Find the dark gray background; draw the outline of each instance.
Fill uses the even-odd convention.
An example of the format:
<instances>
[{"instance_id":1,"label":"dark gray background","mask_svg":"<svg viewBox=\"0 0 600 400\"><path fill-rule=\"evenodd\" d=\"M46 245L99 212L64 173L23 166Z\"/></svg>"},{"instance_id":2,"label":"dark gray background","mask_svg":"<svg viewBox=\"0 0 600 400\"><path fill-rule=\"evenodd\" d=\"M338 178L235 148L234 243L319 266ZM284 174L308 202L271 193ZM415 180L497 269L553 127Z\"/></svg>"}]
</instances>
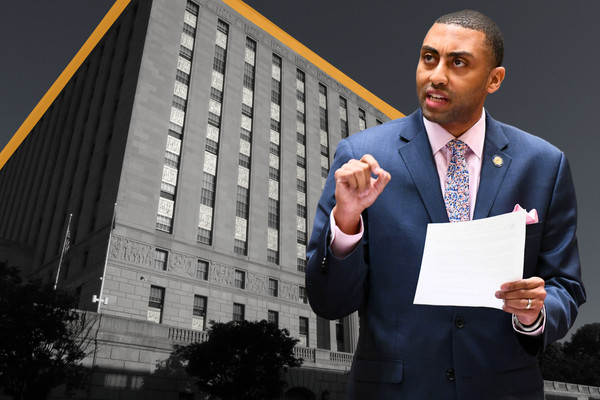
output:
<instances>
[{"instance_id":1,"label":"dark gray background","mask_svg":"<svg viewBox=\"0 0 600 400\"><path fill-rule=\"evenodd\" d=\"M408 115L417 107L415 84L415 70L422 39L435 19L445 13L465 8L474 8L492 17L504 32L506 49L505 60L507 75L500 91L488 98L486 107L496 119L519 127L544 138L564 150L570 160L578 196L579 212L579 237L584 277L588 293L588 302L582 308L574 329L584 324L600 321L600 271L598 267L600 248L598 237L600 184L598 177L600 159L597 117L600 113L600 0L561 1L553 0L508 0L493 2L470 0L432 0L420 2L373 0L248 0L247 3L305 45L389 104ZM0 67L0 149L4 146L78 50L113 3L113 0L38 0L25 2L4 2L0 7L0 48L2 52Z\"/></svg>"}]
</instances>

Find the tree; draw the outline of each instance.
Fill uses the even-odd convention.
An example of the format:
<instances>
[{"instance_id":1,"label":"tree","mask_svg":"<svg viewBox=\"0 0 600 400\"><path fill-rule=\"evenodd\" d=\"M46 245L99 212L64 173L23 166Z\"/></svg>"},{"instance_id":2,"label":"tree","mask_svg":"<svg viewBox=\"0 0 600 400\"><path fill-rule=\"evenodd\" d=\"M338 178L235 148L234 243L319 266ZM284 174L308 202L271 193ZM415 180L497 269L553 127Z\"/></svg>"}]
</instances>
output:
<instances>
[{"instance_id":1,"label":"tree","mask_svg":"<svg viewBox=\"0 0 600 400\"><path fill-rule=\"evenodd\" d=\"M561 381L593 386L600 386L600 323L585 324L580 328L571 336L571 340L564 343L565 344L554 343L547 347L545 351L540 358L540 364L544 379Z\"/></svg>"},{"instance_id":2,"label":"tree","mask_svg":"<svg viewBox=\"0 0 600 400\"><path fill-rule=\"evenodd\" d=\"M224 400L266 400L279 398L285 385L280 376L283 367L299 367L303 361L294 356L293 349L298 340L290 337L287 329L280 329L264 320L259 322L237 321L226 323L212 323L207 342L195 343L185 346L175 347L174 355L184 360L188 374L197 379L196 383L200 391Z\"/></svg>"},{"instance_id":3,"label":"tree","mask_svg":"<svg viewBox=\"0 0 600 400\"><path fill-rule=\"evenodd\" d=\"M45 400L53 388L66 383L67 390L80 388L87 372L79 363L86 355L92 321L85 314L77 312L74 308L76 299L74 295L66 291L52 290L50 286L44 286L38 281L22 282L17 270L0 263L0 386L6 394L16 400Z\"/></svg>"},{"instance_id":4,"label":"tree","mask_svg":"<svg viewBox=\"0 0 600 400\"><path fill-rule=\"evenodd\" d=\"M570 371L571 368L570 361L566 359L563 349L563 344L559 342L554 342L547 346L540 358L540 366L543 378L546 380L561 382L571 382L570 378L572 375Z\"/></svg>"},{"instance_id":5,"label":"tree","mask_svg":"<svg viewBox=\"0 0 600 400\"><path fill-rule=\"evenodd\" d=\"M587 324L578 329L572 336L570 341L566 342L563 350L566 358L571 360L571 365L573 378L577 379L577 383L594 386L600 386L600 323Z\"/></svg>"}]
</instances>

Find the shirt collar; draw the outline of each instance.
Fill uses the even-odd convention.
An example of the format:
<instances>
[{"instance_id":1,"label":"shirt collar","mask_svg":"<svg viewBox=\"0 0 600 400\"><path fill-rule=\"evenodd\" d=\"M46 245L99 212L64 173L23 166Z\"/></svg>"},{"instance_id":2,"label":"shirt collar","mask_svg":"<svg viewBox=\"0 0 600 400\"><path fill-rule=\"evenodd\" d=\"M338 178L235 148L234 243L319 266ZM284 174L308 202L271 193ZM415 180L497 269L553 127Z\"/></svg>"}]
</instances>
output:
<instances>
[{"instance_id":1,"label":"shirt collar","mask_svg":"<svg viewBox=\"0 0 600 400\"><path fill-rule=\"evenodd\" d=\"M486 125L485 110L483 108L481 118L470 128L458 138L469 146L469 149L481 160L485 138ZM445 147L447 143L456 138L440 125L430 121L423 117L423 120L432 150L432 153L435 154Z\"/></svg>"}]
</instances>

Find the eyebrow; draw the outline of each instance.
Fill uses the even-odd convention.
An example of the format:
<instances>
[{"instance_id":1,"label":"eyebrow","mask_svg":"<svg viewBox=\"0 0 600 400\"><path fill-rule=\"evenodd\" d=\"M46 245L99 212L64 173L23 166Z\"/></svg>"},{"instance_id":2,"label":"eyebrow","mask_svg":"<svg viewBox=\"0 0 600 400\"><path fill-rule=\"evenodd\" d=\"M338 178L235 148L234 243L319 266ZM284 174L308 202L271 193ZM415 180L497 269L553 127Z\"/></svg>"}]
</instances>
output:
<instances>
[{"instance_id":1,"label":"eyebrow","mask_svg":"<svg viewBox=\"0 0 600 400\"><path fill-rule=\"evenodd\" d=\"M455 52L450 52L449 55L453 57L462 57L466 56L469 57L473 57L473 53L466 51L453 51ZM422 51L426 51L431 52L437 55L439 55L439 51L436 49L432 47L427 45L423 45L422 47Z\"/></svg>"}]
</instances>

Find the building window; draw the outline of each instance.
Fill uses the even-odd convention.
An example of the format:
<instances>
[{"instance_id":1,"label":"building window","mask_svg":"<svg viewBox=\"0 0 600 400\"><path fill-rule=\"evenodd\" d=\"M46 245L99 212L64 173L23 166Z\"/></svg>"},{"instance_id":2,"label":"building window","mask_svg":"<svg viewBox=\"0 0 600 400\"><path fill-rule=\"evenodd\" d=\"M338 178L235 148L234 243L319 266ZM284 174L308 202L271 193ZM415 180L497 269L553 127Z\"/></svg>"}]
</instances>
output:
<instances>
[{"instance_id":1,"label":"building window","mask_svg":"<svg viewBox=\"0 0 600 400\"><path fill-rule=\"evenodd\" d=\"M175 196L179 170L179 157L181 153L182 139L184 131L187 102L193 54L193 46L196 32L197 16L197 9L188 6L185 12L183 31L181 38L176 74L176 81L173 91L172 104L162 177L160 197L156 219L155 228L160 231L171 233L173 226L173 214L175 206Z\"/></svg>"},{"instance_id":2,"label":"building window","mask_svg":"<svg viewBox=\"0 0 600 400\"><path fill-rule=\"evenodd\" d=\"M206 313L207 298L203 296L195 295L194 298L193 312L192 323L192 329L201 331L205 329Z\"/></svg>"},{"instance_id":3,"label":"building window","mask_svg":"<svg viewBox=\"0 0 600 400\"><path fill-rule=\"evenodd\" d=\"M233 305L233 321L243 321L245 318L245 306L241 304L235 303Z\"/></svg>"},{"instance_id":4,"label":"building window","mask_svg":"<svg viewBox=\"0 0 600 400\"><path fill-rule=\"evenodd\" d=\"M240 153L240 155L238 165L250 169L250 157L244 154Z\"/></svg>"},{"instance_id":5,"label":"building window","mask_svg":"<svg viewBox=\"0 0 600 400\"><path fill-rule=\"evenodd\" d=\"M306 260L305 258L297 257L297 271L300 272L305 273L306 271Z\"/></svg>"},{"instance_id":6,"label":"building window","mask_svg":"<svg viewBox=\"0 0 600 400\"><path fill-rule=\"evenodd\" d=\"M248 142L251 142L252 138L251 139L252 133L252 132L242 127L241 129L240 138Z\"/></svg>"},{"instance_id":7,"label":"building window","mask_svg":"<svg viewBox=\"0 0 600 400\"><path fill-rule=\"evenodd\" d=\"M207 138L206 141L205 146L205 150L210 153L215 154L219 153L218 152L218 142L212 140Z\"/></svg>"},{"instance_id":8,"label":"building window","mask_svg":"<svg viewBox=\"0 0 600 400\"><path fill-rule=\"evenodd\" d=\"M214 210L215 188L218 160L223 94L227 56L227 46L229 27L224 21L218 19L215 41L215 49L211 82L209 107L203 170L203 178L199 211L197 241L204 244L212 245L213 216Z\"/></svg>"},{"instance_id":9,"label":"building window","mask_svg":"<svg viewBox=\"0 0 600 400\"><path fill-rule=\"evenodd\" d=\"M242 111L240 127L240 142L238 157L238 180L235 223L234 252L240 255L247 255L248 241L249 188L250 187L251 165L250 158L252 145L251 141L252 135L255 74L256 48L256 42L250 38L246 38L246 42L244 58L243 86L242 95Z\"/></svg>"},{"instance_id":10,"label":"building window","mask_svg":"<svg viewBox=\"0 0 600 400\"><path fill-rule=\"evenodd\" d=\"M299 345L306 347L308 347L309 343L309 322L308 318L304 317L299 317L299 334L300 338Z\"/></svg>"},{"instance_id":11,"label":"building window","mask_svg":"<svg viewBox=\"0 0 600 400\"><path fill-rule=\"evenodd\" d=\"M341 137L346 139L349 135L348 121L347 108L347 103L346 99L340 96L339 99L339 110L341 126Z\"/></svg>"},{"instance_id":12,"label":"building window","mask_svg":"<svg viewBox=\"0 0 600 400\"><path fill-rule=\"evenodd\" d=\"M157 249L155 250L155 254L154 265L155 269L166 271L167 270L167 266L168 252L164 250Z\"/></svg>"},{"instance_id":13,"label":"building window","mask_svg":"<svg viewBox=\"0 0 600 400\"><path fill-rule=\"evenodd\" d=\"M221 20L218 20L218 25L217 27L218 31L222 32L223 33L228 34L228 30L229 26L228 24Z\"/></svg>"},{"instance_id":14,"label":"building window","mask_svg":"<svg viewBox=\"0 0 600 400\"><path fill-rule=\"evenodd\" d=\"M245 289L245 272L240 270L235 270L235 286L236 288Z\"/></svg>"},{"instance_id":15,"label":"building window","mask_svg":"<svg viewBox=\"0 0 600 400\"><path fill-rule=\"evenodd\" d=\"M275 264L278 264L279 262L278 251L270 249L267 249L267 262Z\"/></svg>"},{"instance_id":16,"label":"building window","mask_svg":"<svg viewBox=\"0 0 600 400\"><path fill-rule=\"evenodd\" d=\"M255 70L254 66L248 63L245 63L244 68L243 86L247 88L252 89L254 88L254 74Z\"/></svg>"},{"instance_id":17,"label":"building window","mask_svg":"<svg viewBox=\"0 0 600 400\"><path fill-rule=\"evenodd\" d=\"M307 214L306 210L306 206L301 204L297 204L297 216L304 218L306 218Z\"/></svg>"},{"instance_id":18,"label":"building window","mask_svg":"<svg viewBox=\"0 0 600 400\"><path fill-rule=\"evenodd\" d=\"M306 232L298 231L297 232L297 243L299 244L306 245L307 240L307 236Z\"/></svg>"},{"instance_id":19,"label":"building window","mask_svg":"<svg viewBox=\"0 0 600 400\"><path fill-rule=\"evenodd\" d=\"M306 182L302 180L298 179L297 180L297 191L301 192L302 193L306 193L307 186L306 188Z\"/></svg>"},{"instance_id":20,"label":"building window","mask_svg":"<svg viewBox=\"0 0 600 400\"><path fill-rule=\"evenodd\" d=\"M247 242L242 240L236 239L234 239L234 251L236 254L243 255L247 255Z\"/></svg>"},{"instance_id":21,"label":"building window","mask_svg":"<svg viewBox=\"0 0 600 400\"><path fill-rule=\"evenodd\" d=\"M299 286L299 301L302 303L306 304L308 303L306 289L304 286Z\"/></svg>"},{"instance_id":22,"label":"building window","mask_svg":"<svg viewBox=\"0 0 600 400\"><path fill-rule=\"evenodd\" d=\"M329 137L328 124L327 93L327 87L320 83L319 84L319 102L320 124L320 138L321 160L321 188L323 188L329 171Z\"/></svg>"},{"instance_id":23,"label":"building window","mask_svg":"<svg viewBox=\"0 0 600 400\"><path fill-rule=\"evenodd\" d=\"M206 261L202 260L198 260L197 264L196 273L196 278L199 279L204 280L208 280L208 275L209 263Z\"/></svg>"},{"instance_id":24,"label":"building window","mask_svg":"<svg viewBox=\"0 0 600 400\"><path fill-rule=\"evenodd\" d=\"M268 323L270 323L276 326L277 328L279 325L279 315L277 311L268 310Z\"/></svg>"},{"instance_id":25,"label":"building window","mask_svg":"<svg viewBox=\"0 0 600 400\"><path fill-rule=\"evenodd\" d=\"M278 201L271 198L269 198L268 201L268 224L269 228L278 229L279 227L279 203Z\"/></svg>"},{"instance_id":26,"label":"building window","mask_svg":"<svg viewBox=\"0 0 600 400\"><path fill-rule=\"evenodd\" d=\"M278 281L275 279L269 279L269 294L274 297L278 297Z\"/></svg>"},{"instance_id":27,"label":"building window","mask_svg":"<svg viewBox=\"0 0 600 400\"><path fill-rule=\"evenodd\" d=\"M236 216L241 218L248 219L248 207L249 191L248 189L238 185L237 188L236 212Z\"/></svg>"},{"instance_id":28,"label":"building window","mask_svg":"<svg viewBox=\"0 0 600 400\"><path fill-rule=\"evenodd\" d=\"M271 74L271 93L270 116L269 167L268 215L267 244L267 262L275 264L279 263L279 224L280 173L281 131L282 109L281 105L282 91L281 77L282 75L282 59L277 55L272 53Z\"/></svg>"},{"instance_id":29,"label":"building window","mask_svg":"<svg viewBox=\"0 0 600 400\"><path fill-rule=\"evenodd\" d=\"M344 332L344 320L339 318L336 322L336 333L337 351L341 352L345 351Z\"/></svg>"},{"instance_id":30,"label":"building window","mask_svg":"<svg viewBox=\"0 0 600 400\"><path fill-rule=\"evenodd\" d=\"M366 115L365 111L359 108L358 110L359 112L359 129L362 130L366 129L367 125L366 124Z\"/></svg>"},{"instance_id":31,"label":"building window","mask_svg":"<svg viewBox=\"0 0 600 400\"><path fill-rule=\"evenodd\" d=\"M203 178L201 192L201 204L211 207L214 207L214 200L215 180L215 176L205 172L203 175Z\"/></svg>"},{"instance_id":32,"label":"building window","mask_svg":"<svg viewBox=\"0 0 600 400\"><path fill-rule=\"evenodd\" d=\"M162 323L162 314L164 303L165 289L161 287L151 285L150 292L148 308L147 315L147 320L153 322L158 323Z\"/></svg>"},{"instance_id":33,"label":"building window","mask_svg":"<svg viewBox=\"0 0 600 400\"><path fill-rule=\"evenodd\" d=\"M305 108L305 74L301 71L297 69L296 80L297 117L296 124L296 140L297 184L297 215L305 220L297 220L297 238L302 237L301 233L306 231L306 150L305 121L306 123ZM304 273L306 261L305 262L306 253L305 244L297 240L296 248L297 256L297 271ZM320 118L325 112L325 121L321 121L326 128L326 105L327 101L326 96L326 87L319 83L319 100ZM321 131L321 147L323 147L323 140L328 138ZM329 151L326 147L324 151Z\"/></svg>"},{"instance_id":34,"label":"building window","mask_svg":"<svg viewBox=\"0 0 600 400\"><path fill-rule=\"evenodd\" d=\"M206 229L200 228L198 228L197 235L197 241L204 244L210 245L211 243L211 231Z\"/></svg>"},{"instance_id":35,"label":"building window","mask_svg":"<svg viewBox=\"0 0 600 400\"><path fill-rule=\"evenodd\" d=\"M226 73L225 72L226 58L226 49L216 44L215 49L215 55L213 63L213 69L218 72L222 74Z\"/></svg>"}]
</instances>

